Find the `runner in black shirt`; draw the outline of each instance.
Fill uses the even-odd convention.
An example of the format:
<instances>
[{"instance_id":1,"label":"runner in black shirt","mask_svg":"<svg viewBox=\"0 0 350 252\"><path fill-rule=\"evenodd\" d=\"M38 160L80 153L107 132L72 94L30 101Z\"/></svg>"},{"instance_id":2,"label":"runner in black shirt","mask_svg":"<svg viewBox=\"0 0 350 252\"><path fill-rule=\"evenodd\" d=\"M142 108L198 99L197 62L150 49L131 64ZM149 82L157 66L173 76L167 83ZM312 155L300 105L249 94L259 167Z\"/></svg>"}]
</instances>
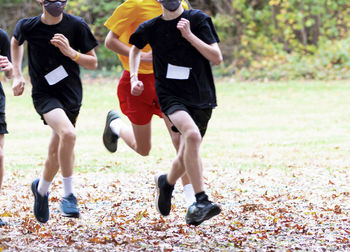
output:
<instances>
[{"instance_id":1,"label":"runner in black shirt","mask_svg":"<svg viewBox=\"0 0 350 252\"><path fill-rule=\"evenodd\" d=\"M13 67L10 61L11 57L10 56L10 42L9 38L7 34L4 30L0 29L0 71L4 71L7 78L11 78L13 73ZM7 125L5 119L5 94L0 81L0 189L1 191L4 172L4 156L3 152L4 142L4 134L8 133L7 130ZM6 223L0 219L0 226L4 226Z\"/></svg>"},{"instance_id":2,"label":"runner in black shirt","mask_svg":"<svg viewBox=\"0 0 350 252\"><path fill-rule=\"evenodd\" d=\"M82 86L80 78L79 64L88 69L97 69L97 58L93 49L98 45L88 26L81 18L63 13L67 0L50 1L46 0L37 0L42 6L43 12L40 16L22 19L17 23L12 41L12 52L14 68L14 76L13 91L15 96L23 94L24 82L21 71L21 64L23 53L23 44L26 40L28 44L29 66L29 73L32 85L32 95L34 107L45 123L51 127L52 135L44 171L42 177L33 181L32 190L35 198L34 213L38 221L45 223L49 220L48 192L49 186L60 167L62 173L64 194L61 204L61 211L64 216L71 217L79 217L76 198L73 193L72 184L72 178L74 163L74 148L76 136L75 125L82 101Z\"/></svg>"},{"instance_id":3,"label":"runner in black shirt","mask_svg":"<svg viewBox=\"0 0 350 252\"><path fill-rule=\"evenodd\" d=\"M177 180L187 171L196 194L196 202L187 209L186 223L197 225L220 213L221 210L218 205L209 201L203 187L202 163L199 152L200 145L213 109L216 105L216 97L214 83L210 63L220 64L222 60L221 52L218 46L219 39L209 16L198 10L184 10L180 5L178 0L158 0L163 6L163 15L145 22L140 25L130 38L130 43L134 45L130 52L130 74L135 77L131 80L132 94L137 95L141 94L143 90L143 83L137 77L138 68L141 50L148 43L152 48L154 72L156 81L156 91L162 111L166 114L174 125L173 129L181 133L180 149L169 174L155 177L157 192L156 204L157 210L163 215L170 214L172 191Z\"/></svg>"}]
</instances>

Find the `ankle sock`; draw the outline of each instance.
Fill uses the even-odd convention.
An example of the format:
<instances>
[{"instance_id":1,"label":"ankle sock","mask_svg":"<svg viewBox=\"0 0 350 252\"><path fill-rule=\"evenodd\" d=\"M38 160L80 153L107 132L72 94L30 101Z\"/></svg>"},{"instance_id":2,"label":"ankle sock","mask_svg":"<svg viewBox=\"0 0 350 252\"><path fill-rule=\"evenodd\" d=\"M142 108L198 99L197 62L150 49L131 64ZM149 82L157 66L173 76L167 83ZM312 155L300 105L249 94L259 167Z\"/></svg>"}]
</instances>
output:
<instances>
[{"instance_id":1,"label":"ankle sock","mask_svg":"<svg viewBox=\"0 0 350 252\"><path fill-rule=\"evenodd\" d=\"M63 187L64 197L66 197L70 195L71 194L73 194L73 176L69 176L71 177L62 177Z\"/></svg>"},{"instance_id":2,"label":"ankle sock","mask_svg":"<svg viewBox=\"0 0 350 252\"><path fill-rule=\"evenodd\" d=\"M196 201L197 202L209 201L208 198L208 197L203 190L202 192L200 192L196 194L195 193Z\"/></svg>"},{"instance_id":3,"label":"ankle sock","mask_svg":"<svg viewBox=\"0 0 350 252\"><path fill-rule=\"evenodd\" d=\"M192 184L186 184L186 186L185 184L183 188L183 192L185 199L186 205L187 207L191 205L195 202L196 202L195 194Z\"/></svg>"},{"instance_id":4,"label":"ankle sock","mask_svg":"<svg viewBox=\"0 0 350 252\"><path fill-rule=\"evenodd\" d=\"M47 181L42 177L44 176L42 176L39 181L38 186L38 192L41 196L45 196L46 194L49 190L50 184L51 186L52 181Z\"/></svg>"},{"instance_id":5,"label":"ankle sock","mask_svg":"<svg viewBox=\"0 0 350 252\"><path fill-rule=\"evenodd\" d=\"M117 135L119 138L120 134L120 133L123 123L121 119L122 118L118 118L114 120L110 123L110 126L113 133Z\"/></svg>"}]
</instances>

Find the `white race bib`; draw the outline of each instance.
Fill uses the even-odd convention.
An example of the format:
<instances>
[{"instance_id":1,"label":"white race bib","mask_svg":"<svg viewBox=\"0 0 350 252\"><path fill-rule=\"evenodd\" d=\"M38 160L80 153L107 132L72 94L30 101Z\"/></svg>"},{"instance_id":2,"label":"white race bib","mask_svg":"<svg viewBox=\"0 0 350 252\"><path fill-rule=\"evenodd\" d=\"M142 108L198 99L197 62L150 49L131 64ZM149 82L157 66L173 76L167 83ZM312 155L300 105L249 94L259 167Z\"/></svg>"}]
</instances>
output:
<instances>
[{"instance_id":1,"label":"white race bib","mask_svg":"<svg viewBox=\"0 0 350 252\"><path fill-rule=\"evenodd\" d=\"M172 79L185 80L189 78L189 76L191 68L187 67L177 66L169 64L168 65L166 78L168 79Z\"/></svg>"},{"instance_id":2,"label":"white race bib","mask_svg":"<svg viewBox=\"0 0 350 252\"><path fill-rule=\"evenodd\" d=\"M46 79L49 85L53 85L57 83L68 76L68 74L62 65L45 75L45 79Z\"/></svg>"}]
</instances>

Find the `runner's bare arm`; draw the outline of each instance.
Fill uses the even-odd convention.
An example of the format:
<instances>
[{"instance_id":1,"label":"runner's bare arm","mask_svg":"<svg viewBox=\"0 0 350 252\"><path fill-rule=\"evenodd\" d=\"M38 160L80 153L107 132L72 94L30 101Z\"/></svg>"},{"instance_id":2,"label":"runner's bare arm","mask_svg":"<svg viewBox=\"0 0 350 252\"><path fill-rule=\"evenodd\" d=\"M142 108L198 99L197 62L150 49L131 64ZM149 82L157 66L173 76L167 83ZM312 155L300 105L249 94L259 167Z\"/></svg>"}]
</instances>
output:
<instances>
[{"instance_id":1,"label":"runner's bare arm","mask_svg":"<svg viewBox=\"0 0 350 252\"><path fill-rule=\"evenodd\" d=\"M217 43L210 44L207 44L196 36L197 35L194 35L190 29L190 24L189 20L182 18L181 18L177 25L177 27L180 31L183 37L194 47L207 59L213 63L213 64L217 65L221 64L221 63L223 59L220 48L219 47Z\"/></svg>"},{"instance_id":2,"label":"runner's bare arm","mask_svg":"<svg viewBox=\"0 0 350 252\"><path fill-rule=\"evenodd\" d=\"M12 36L11 43L11 52L12 56L13 72L14 78L12 88L14 96L18 96L23 94L24 89L25 81L22 74L21 68L23 56L23 45L19 45L17 40L13 37Z\"/></svg>"},{"instance_id":3,"label":"runner's bare arm","mask_svg":"<svg viewBox=\"0 0 350 252\"><path fill-rule=\"evenodd\" d=\"M94 49L90 50L90 51L84 54L77 51L73 49L70 45L68 39L62 34L58 34L58 33L54 35L54 36L50 41L53 45L57 47L62 53L63 54L73 60L78 64L90 70L94 70L97 68L98 64L97 57L95 53Z\"/></svg>"},{"instance_id":4,"label":"runner's bare arm","mask_svg":"<svg viewBox=\"0 0 350 252\"><path fill-rule=\"evenodd\" d=\"M143 84L142 82L138 80L138 75L137 75L140 63L141 54L141 50L135 46L132 46L130 50L129 61L130 72L131 90L131 94L137 96L141 94L144 88Z\"/></svg>"},{"instance_id":5,"label":"runner's bare arm","mask_svg":"<svg viewBox=\"0 0 350 252\"><path fill-rule=\"evenodd\" d=\"M119 36L113 32L111 30L107 35L105 40L105 44L106 48L107 48L118 54L129 57L130 50L131 48L127 45L123 43L123 42L119 40ZM152 60L152 51L148 51L150 52L141 52L141 61L147 62L151 62Z\"/></svg>"}]
</instances>

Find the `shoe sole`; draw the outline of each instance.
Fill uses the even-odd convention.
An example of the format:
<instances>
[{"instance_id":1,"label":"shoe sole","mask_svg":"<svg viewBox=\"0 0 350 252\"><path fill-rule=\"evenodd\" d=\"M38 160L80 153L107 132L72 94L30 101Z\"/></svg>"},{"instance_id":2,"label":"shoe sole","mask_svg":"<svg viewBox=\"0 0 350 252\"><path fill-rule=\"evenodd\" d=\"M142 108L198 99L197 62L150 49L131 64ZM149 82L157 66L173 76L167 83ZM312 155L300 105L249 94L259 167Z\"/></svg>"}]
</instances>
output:
<instances>
[{"instance_id":1,"label":"shoe sole","mask_svg":"<svg viewBox=\"0 0 350 252\"><path fill-rule=\"evenodd\" d=\"M105 126L103 134L103 142L106 149L112 153L116 152L117 148L117 143L109 143L109 141L107 141L107 136L105 135L108 135L108 131L111 131L109 124L109 115L111 112L111 111L107 114ZM115 118L115 119L119 118L119 116Z\"/></svg>"},{"instance_id":2,"label":"shoe sole","mask_svg":"<svg viewBox=\"0 0 350 252\"><path fill-rule=\"evenodd\" d=\"M155 183L156 187L156 194L155 201L155 205L157 212L163 216L159 209L158 205L160 193L159 185L158 180L160 176L161 175L155 175L154 178Z\"/></svg>"},{"instance_id":3,"label":"shoe sole","mask_svg":"<svg viewBox=\"0 0 350 252\"><path fill-rule=\"evenodd\" d=\"M190 223L186 221L187 223L188 224L197 226L199 225L203 222L210 219L215 216L221 213L221 209L218 207L216 209L216 207L212 209L208 212L208 213L204 219L199 222L190 222Z\"/></svg>"},{"instance_id":4,"label":"shoe sole","mask_svg":"<svg viewBox=\"0 0 350 252\"><path fill-rule=\"evenodd\" d=\"M64 213L61 207L60 208L60 212L62 216L72 218L79 218L80 217L80 213L70 214Z\"/></svg>"}]
</instances>

